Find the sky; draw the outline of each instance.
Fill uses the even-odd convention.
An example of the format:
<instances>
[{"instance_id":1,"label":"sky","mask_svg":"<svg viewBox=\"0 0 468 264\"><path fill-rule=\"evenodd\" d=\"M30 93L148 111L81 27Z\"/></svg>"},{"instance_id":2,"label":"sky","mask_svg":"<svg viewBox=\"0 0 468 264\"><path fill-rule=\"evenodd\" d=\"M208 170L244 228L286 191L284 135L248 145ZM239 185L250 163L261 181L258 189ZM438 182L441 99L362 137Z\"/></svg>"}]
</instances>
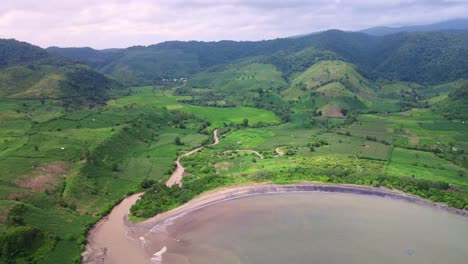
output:
<instances>
[{"instance_id":1,"label":"sky","mask_svg":"<svg viewBox=\"0 0 468 264\"><path fill-rule=\"evenodd\" d=\"M67 47L120 48L136 45L148 45L170 40L201 40L206 41L229 40L256 40L280 38L331 29L357 30L375 26L394 26L428 24L455 18L463 18L468 16L468 0L277 0L95 0L0 0L0 38L13 38L31 43L45 48L51 46Z\"/></svg>"}]
</instances>

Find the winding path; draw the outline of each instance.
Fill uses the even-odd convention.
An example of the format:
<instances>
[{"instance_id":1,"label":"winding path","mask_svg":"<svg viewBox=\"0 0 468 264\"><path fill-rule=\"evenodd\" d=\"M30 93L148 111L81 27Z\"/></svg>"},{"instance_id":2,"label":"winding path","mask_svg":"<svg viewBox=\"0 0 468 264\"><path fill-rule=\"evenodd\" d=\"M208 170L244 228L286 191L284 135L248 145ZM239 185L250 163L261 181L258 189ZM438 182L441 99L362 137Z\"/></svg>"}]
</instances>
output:
<instances>
[{"instance_id":1,"label":"winding path","mask_svg":"<svg viewBox=\"0 0 468 264\"><path fill-rule=\"evenodd\" d=\"M435 207L453 213L468 217L468 211L451 208L443 204L434 203L415 196L398 191L384 188L375 188L371 186L363 186L336 184L331 185L320 183L300 183L287 185L261 184L223 188L211 191L172 210L155 216L143 222L137 223L129 223L128 218L129 209L140 197L143 193L134 194L124 199L119 205L115 206L110 214L99 221L88 233L88 242L83 257L83 264L117 264L136 263L143 264L160 263L162 256L166 251L165 241L172 238L165 233L157 230L164 230L164 226L177 217L212 204L241 197L269 193L298 192L313 191L340 192L380 196L404 200L418 204ZM185 170L179 160L205 148L202 146L181 155L176 160L177 168L166 183L167 187L176 184L180 186ZM160 243L160 250L155 253L148 250L147 243ZM219 144L218 130L213 130L214 143L209 146ZM279 147L274 150L280 156L285 154ZM154 230L156 238L149 237Z\"/></svg>"},{"instance_id":2,"label":"winding path","mask_svg":"<svg viewBox=\"0 0 468 264\"><path fill-rule=\"evenodd\" d=\"M284 156L285 154L286 153L279 148L281 147L277 147L275 150L275 151L277 154L277 156Z\"/></svg>"},{"instance_id":3,"label":"winding path","mask_svg":"<svg viewBox=\"0 0 468 264\"><path fill-rule=\"evenodd\" d=\"M177 166L175 170L167 181L165 186L171 187L176 184L180 187L182 186L182 182L183 176L185 172L185 168L183 166L180 162L181 158L188 156L201 150L205 147L203 146L196 148L179 156L175 162ZM214 143L210 145L209 146L217 145L219 142L218 133L218 129L213 130Z\"/></svg>"}]
</instances>

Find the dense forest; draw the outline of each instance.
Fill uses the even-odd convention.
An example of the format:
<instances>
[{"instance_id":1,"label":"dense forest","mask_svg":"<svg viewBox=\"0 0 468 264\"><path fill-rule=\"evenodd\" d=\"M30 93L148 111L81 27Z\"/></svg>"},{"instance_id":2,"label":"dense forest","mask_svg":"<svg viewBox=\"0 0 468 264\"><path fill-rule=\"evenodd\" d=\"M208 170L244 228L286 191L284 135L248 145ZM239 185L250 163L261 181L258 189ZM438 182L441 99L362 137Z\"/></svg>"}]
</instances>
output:
<instances>
[{"instance_id":1,"label":"dense forest","mask_svg":"<svg viewBox=\"0 0 468 264\"><path fill-rule=\"evenodd\" d=\"M453 81L468 76L468 62L464 59L468 54L468 49L465 44L468 38L466 34L439 32L406 32L379 37L361 33L330 30L322 33L301 37L252 42L235 42L231 41L209 42L181 42L175 41L162 43L146 47L137 46L119 50L107 50L99 51L86 48L50 48L49 51L55 53L85 62L99 70L120 80L135 84L149 84L165 79L188 77L202 70L243 59L254 58L264 61L270 61L280 69L287 68L308 67L302 62L293 59L306 57L309 64L317 59L339 58L354 63L366 71L366 75L395 80L413 82L430 85ZM289 71L284 71L286 78L293 73Z\"/></svg>"},{"instance_id":2,"label":"dense forest","mask_svg":"<svg viewBox=\"0 0 468 264\"><path fill-rule=\"evenodd\" d=\"M468 209L468 143L466 121L468 114L468 35L454 32L404 32L374 36L363 33L331 30L299 37L259 41L182 42L171 41L148 46L136 46L123 49L62 48L52 47L45 50L24 42L0 39L0 210L5 213L0 215L0 263L81 263L89 229L127 195L145 191L144 195L131 209L131 220L141 220L176 207L208 190L238 184L316 181L328 184L353 184L396 189L459 209ZM174 161L183 154L201 146L205 147L198 152L180 159L186 170L181 187L164 185L176 167ZM219 131L219 144L213 145L213 132Z\"/></svg>"},{"instance_id":3,"label":"dense forest","mask_svg":"<svg viewBox=\"0 0 468 264\"><path fill-rule=\"evenodd\" d=\"M76 62L67 58L49 53L45 50L27 43L14 40L0 40L0 78L0 96L7 98L19 98L28 99L37 98L62 100L64 104L77 106L93 104L103 104L109 97L109 90L114 88L117 89L122 87L119 82L111 79L85 65Z\"/></svg>"}]
</instances>

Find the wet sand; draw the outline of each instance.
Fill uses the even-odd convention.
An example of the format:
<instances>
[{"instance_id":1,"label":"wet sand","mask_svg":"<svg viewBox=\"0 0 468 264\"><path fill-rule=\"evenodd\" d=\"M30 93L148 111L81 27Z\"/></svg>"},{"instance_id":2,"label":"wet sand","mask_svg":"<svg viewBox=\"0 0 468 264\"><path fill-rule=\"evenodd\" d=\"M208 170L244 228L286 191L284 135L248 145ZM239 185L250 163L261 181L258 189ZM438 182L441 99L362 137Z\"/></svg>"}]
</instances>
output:
<instances>
[{"instance_id":1,"label":"wet sand","mask_svg":"<svg viewBox=\"0 0 468 264\"><path fill-rule=\"evenodd\" d=\"M130 223L127 218L131 206L138 200L142 193L129 196L113 209L109 215L97 223L95 227L88 233L88 243L83 254L83 263L133 263L137 264L156 263L172 263L190 263L186 257L192 253L186 250L196 248L206 256L214 257L218 256L223 258L223 263L238 263L238 257L218 248L214 249L210 247L206 248L199 244L190 244L186 241L181 241L177 237L195 226L195 230L211 227L212 229L215 224L220 225L224 222L217 219L207 219L200 221L201 218L184 218L185 215L195 212L209 206L213 206L223 202L256 195L278 193L325 192L344 193L379 196L380 197L398 199L468 217L468 211L450 208L445 205L431 202L415 196L406 194L400 191L389 190L385 188L376 188L368 186L346 185L330 185L318 183L304 183L287 185L261 184L225 188L208 192L171 211L160 214L141 223ZM167 187L176 184L180 185L185 170L180 162L181 158L192 154L204 148L199 147L180 156L176 161L177 169L166 183ZM215 142L211 145L219 144L218 132L216 128L213 133ZM171 226L179 219L185 220L182 225ZM226 210L225 217L230 217ZM197 255L192 255L191 262Z\"/></svg>"},{"instance_id":2,"label":"wet sand","mask_svg":"<svg viewBox=\"0 0 468 264\"><path fill-rule=\"evenodd\" d=\"M128 216L131 207L139 198L144 193L140 193L125 198L119 205L115 206L110 214L99 221L88 233L88 243L83 254L83 263L95 264L100 263L123 263L158 263L162 256L166 250L165 246L154 254L145 250L151 241L147 240L144 235L148 233L146 229L139 225L131 224L128 220ZM188 156L203 149L203 146L192 150L178 157L176 161L177 168L165 184L170 187L176 184L181 187L183 177L185 170L180 161L181 158ZM219 144L218 129L213 130L214 142L212 145ZM166 242L164 234L159 234L157 241Z\"/></svg>"},{"instance_id":3,"label":"wet sand","mask_svg":"<svg viewBox=\"0 0 468 264\"><path fill-rule=\"evenodd\" d=\"M88 233L88 243L83 254L83 263L88 264L118 264L139 263L143 264L150 263L150 257L146 252L133 233L133 229L128 224L128 216L130 208L139 198L143 193L139 193L128 197L122 201L119 205L115 206L111 213L96 224Z\"/></svg>"},{"instance_id":4,"label":"wet sand","mask_svg":"<svg viewBox=\"0 0 468 264\"><path fill-rule=\"evenodd\" d=\"M249 196L222 202L192 212L171 222L167 227L167 231L173 239L166 244L167 250L162 258L164 264L188 263L193 264L217 263L228 264L250 264L317 263L327 264L340 263L359 264L364 263L401 264L452 263L465 263L468 256L465 245L468 241L468 222L466 218L441 211L437 209L400 200L374 196L332 192L290 192Z\"/></svg>"},{"instance_id":5,"label":"wet sand","mask_svg":"<svg viewBox=\"0 0 468 264\"><path fill-rule=\"evenodd\" d=\"M170 254L172 247L181 242L177 240L177 230L168 230L174 221L200 209L226 201L233 200L238 198L264 194L298 192L331 192L370 195L407 201L418 205L427 206L463 216L468 217L468 211L450 208L445 205L431 202L415 196L409 195L399 191L389 190L385 188L375 188L367 186L343 185L329 185L317 183L305 183L286 185L262 184L233 187L212 191L192 200L185 204L168 212L160 214L141 223L129 223L126 218L130 208L141 194L132 195L116 206L107 219L103 219L89 232L89 242L84 255L84 263L161 263L162 258L169 263L187 263L182 254Z\"/></svg>"}]
</instances>

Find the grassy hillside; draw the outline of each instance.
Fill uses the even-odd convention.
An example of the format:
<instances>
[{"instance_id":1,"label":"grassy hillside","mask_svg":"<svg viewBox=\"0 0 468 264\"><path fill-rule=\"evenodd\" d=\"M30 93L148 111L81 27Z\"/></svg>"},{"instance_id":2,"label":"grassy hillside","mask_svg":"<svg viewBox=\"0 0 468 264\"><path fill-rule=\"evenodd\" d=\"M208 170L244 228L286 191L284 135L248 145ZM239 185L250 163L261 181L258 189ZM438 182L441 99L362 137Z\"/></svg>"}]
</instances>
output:
<instances>
[{"instance_id":1,"label":"grassy hillside","mask_svg":"<svg viewBox=\"0 0 468 264\"><path fill-rule=\"evenodd\" d=\"M151 84L166 79L188 77L214 66L226 65L239 60L249 59L255 59L262 63L275 65L283 74L284 79L288 79L296 73L303 71L317 61L327 59L340 59L359 66L360 72L374 79L381 77L395 81L416 82L428 85L433 85L448 82L467 77L468 63L466 59L468 55L467 41L468 35L464 34L435 32L413 32L382 36L372 36L362 33L344 32L336 30L331 30L317 34L296 38L281 39L253 42L235 42L231 41L209 42L167 42L145 47L140 46L119 50L116 55L104 60L103 64L97 63L94 57L90 57L88 52L72 53L55 48L50 51L87 62L101 71L129 84ZM102 51L96 58L107 57L108 51Z\"/></svg>"},{"instance_id":2,"label":"grassy hillside","mask_svg":"<svg viewBox=\"0 0 468 264\"><path fill-rule=\"evenodd\" d=\"M78 64L61 57L47 53L45 50L26 43L13 40L0 40L0 54L5 54L3 63L0 67L0 97L4 98L29 99L33 98L50 99L61 99L65 105L72 105L77 106L103 104L109 97L108 92L112 89L121 88L119 83L106 77L87 66Z\"/></svg>"},{"instance_id":3,"label":"grassy hillside","mask_svg":"<svg viewBox=\"0 0 468 264\"><path fill-rule=\"evenodd\" d=\"M57 48L49 49L51 52L59 54L86 62L91 65L96 65L96 69L113 77L120 81L130 85L143 85L159 83L164 79L170 79L188 77L200 71L215 65L222 65L237 60L259 55L271 53L290 46L294 42L289 39L276 40L257 42L238 42L230 41L208 42L201 42L193 41L187 42L171 41L145 47L141 46L137 46L117 51L107 63L97 65L94 58L90 57L86 52L72 53ZM106 57L105 53L109 54L109 51L100 51L99 57Z\"/></svg>"},{"instance_id":4,"label":"grassy hillside","mask_svg":"<svg viewBox=\"0 0 468 264\"><path fill-rule=\"evenodd\" d=\"M300 98L309 101L309 108L312 108L327 116L340 117L345 116L347 112L367 109L371 104L370 99L374 98L375 94L371 88L371 82L360 75L355 69L353 65L340 61L320 61L312 66L302 73L298 75L293 79L289 88L282 93L287 98L296 100Z\"/></svg>"},{"instance_id":5,"label":"grassy hillside","mask_svg":"<svg viewBox=\"0 0 468 264\"><path fill-rule=\"evenodd\" d=\"M101 72L30 45L12 40L0 40L0 84L0 263L79 263L89 229L129 193L148 189L143 199L132 208L133 217L147 217L182 204L202 192L216 187L255 182L287 183L305 181L359 184L394 188L454 207L468 209L468 141L465 121L467 105L466 66L466 37L457 34L435 33L409 33L379 37L336 31L330 31L306 37L255 42L168 42L150 46L107 51L53 48L48 51L85 61ZM220 143L181 160L188 173L183 180L183 187L169 189L163 185L173 170L175 157L194 148L212 142L211 132L219 128ZM123 88L118 81L105 76L102 72L127 84L142 83L148 86Z\"/></svg>"},{"instance_id":6,"label":"grassy hillside","mask_svg":"<svg viewBox=\"0 0 468 264\"><path fill-rule=\"evenodd\" d=\"M207 89L212 94L213 99L220 98L228 104L239 104L241 101L243 105L253 105L253 101L259 97L259 92L277 92L288 85L282 78L282 73L276 69L277 68L270 64L248 63L242 63L227 67L221 71L206 71L196 75L188 81L187 86L190 88ZM218 105L223 102L217 102ZM179 90L183 91L184 87ZM204 98L210 101L209 98Z\"/></svg>"},{"instance_id":7,"label":"grassy hillside","mask_svg":"<svg viewBox=\"0 0 468 264\"><path fill-rule=\"evenodd\" d=\"M2 249L0 256L1 263L11 263L15 260L24 261L31 259L38 263L71 263L79 261L86 240L85 236L90 227L100 218L109 212L113 205L131 191L141 190L140 184L144 179L163 183L172 171L176 156L211 140L210 130L226 125L241 126L246 118L251 126L261 122L277 124L280 118L268 111L245 107L229 108L217 108L189 105L177 101L185 97L172 96L172 91L144 87L132 89L132 95L110 101L99 109L67 109L57 100L47 99L43 101L35 99L0 99L0 165L2 172L0 179L0 209L5 217L0 218ZM28 238L34 234L36 247L26 244L17 245L5 241L12 237L19 240ZM180 137L181 145L175 143L175 137Z\"/></svg>"},{"instance_id":8,"label":"grassy hillside","mask_svg":"<svg viewBox=\"0 0 468 264\"><path fill-rule=\"evenodd\" d=\"M288 90L284 91L284 95L291 98L296 98L306 94L311 91L319 89L328 84L335 83L339 83L348 91L364 97L368 97L373 95L373 91L370 87L370 82L358 73L353 65L342 61L321 61L315 64L299 75L292 80L292 86ZM322 89L323 92L328 89Z\"/></svg>"},{"instance_id":9,"label":"grassy hillside","mask_svg":"<svg viewBox=\"0 0 468 264\"><path fill-rule=\"evenodd\" d=\"M456 119L460 120L465 121L468 116L468 81L464 81L459 83L455 89L449 93L447 98L439 102L436 109L441 113L448 118L452 119Z\"/></svg>"}]
</instances>

